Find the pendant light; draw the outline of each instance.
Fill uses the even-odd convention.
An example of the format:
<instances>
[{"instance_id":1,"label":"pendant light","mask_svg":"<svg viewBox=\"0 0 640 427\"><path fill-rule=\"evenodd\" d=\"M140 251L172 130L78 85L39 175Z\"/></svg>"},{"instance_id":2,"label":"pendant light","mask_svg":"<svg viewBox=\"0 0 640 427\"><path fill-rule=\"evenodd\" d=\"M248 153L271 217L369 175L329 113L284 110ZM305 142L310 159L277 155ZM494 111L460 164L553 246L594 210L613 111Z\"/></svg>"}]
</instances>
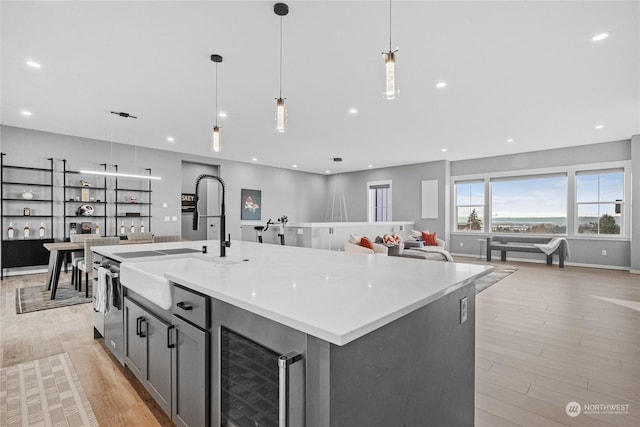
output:
<instances>
[{"instance_id":1,"label":"pendant light","mask_svg":"<svg viewBox=\"0 0 640 427\"><path fill-rule=\"evenodd\" d=\"M117 172L117 165L116 167L116 172L109 172L105 170L80 170L80 174L88 174L104 176L112 176L117 177L150 180L160 180L163 178L159 176L152 176L150 170L148 175L143 175L131 173L125 173ZM125 118L137 119L139 117L123 112L116 112L112 111L109 113ZM113 131L111 131L110 140L110 150L111 166L113 166ZM134 171L136 170L137 162L137 140L134 138Z\"/></svg>"},{"instance_id":2,"label":"pendant light","mask_svg":"<svg viewBox=\"0 0 640 427\"><path fill-rule=\"evenodd\" d=\"M220 152L220 128L218 125L218 64L222 62L223 60L222 56L215 54L211 55L211 60L216 64L215 79L215 124L213 128L212 141L212 150L215 152Z\"/></svg>"},{"instance_id":3,"label":"pendant light","mask_svg":"<svg viewBox=\"0 0 640 427\"><path fill-rule=\"evenodd\" d=\"M279 85L279 97L277 98L276 109L276 114L275 118L276 122L276 130L279 132L285 132L287 127L287 112L285 102L285 98L282 97L282 17L287 15L289 10L287 4L283 3L276 3L274 6L274 13L280 17L280 52Z\"/></svg>"},{"instance_id":4,"label":"pendant light","mask_svg":"<svg viewBox=\"0 0 640 427\"><path fill-rule=\"evenodd\" d=\"M392 26L391 19L392 15L391 0L389 0L389 52L383 52L383 56L385 61L385 89L382 96L386 99L394 99L399 95L399 91L397 79L397 68L398 66L396 58L396 53L398 49L392 51L392 40L391 36L392 32Z\"/></svg>"}]
</instances>

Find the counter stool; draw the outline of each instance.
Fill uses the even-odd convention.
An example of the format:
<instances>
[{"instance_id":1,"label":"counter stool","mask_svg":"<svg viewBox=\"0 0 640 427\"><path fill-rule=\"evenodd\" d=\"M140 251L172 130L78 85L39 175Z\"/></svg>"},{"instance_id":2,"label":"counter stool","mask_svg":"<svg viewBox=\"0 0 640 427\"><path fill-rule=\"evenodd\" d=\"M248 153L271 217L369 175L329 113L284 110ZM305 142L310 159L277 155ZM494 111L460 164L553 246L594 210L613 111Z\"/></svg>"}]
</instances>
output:
<instances>
[{"instance_id":1,"label":"counter stool","mask_svg":"<svg viewBox=\"0 0 640 427\"><path fill-rule=\"evenodd\" d=\"M118 245L120 241L120 237L106 237L102 238L88 238L84 240L84 259L78 263L78 269L85 273L85 295L88 299L89 285L88 287L89 279L89 272L91 272L93 268L93 264L92 260L93 254L91 248L95 246L101 246ZM79 282L79 289L81 292L81 275L78 276Z\"/></svg>"}]
</instances>

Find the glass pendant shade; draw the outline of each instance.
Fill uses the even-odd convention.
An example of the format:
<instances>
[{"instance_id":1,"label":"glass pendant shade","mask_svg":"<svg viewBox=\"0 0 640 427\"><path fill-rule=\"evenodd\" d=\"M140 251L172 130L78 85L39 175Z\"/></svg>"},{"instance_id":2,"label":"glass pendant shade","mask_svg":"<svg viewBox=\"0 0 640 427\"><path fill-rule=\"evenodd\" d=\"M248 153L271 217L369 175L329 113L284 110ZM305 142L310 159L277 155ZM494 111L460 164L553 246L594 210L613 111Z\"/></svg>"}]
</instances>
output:
<instances>
[{"instance_id":1,"label":"glass pendant shade","mask_svg":"<svg viewBox=\"0 0 640 427\"><path fill-rule=\"evenodd\" d=\"M220 129L217 125L213 127L212 144L212 149L215 153L220 151Z\"/></svg>"},{"instance_id":2,"label":"glass pendant shade","mask_svg":"<svg viewBox=\"0 0 640 427\"><path fill-rule=\"evenodd\" d=\"M287 125L287 113L284 98L277 98L276 115L276 130L279 132L285 132Z\"/></svg>"},{"instance_id":3,"label":"glass pendant shade","mask_svg":"<svg viewBox=\"0 0 640 427\"><path fill-rule=\"evenodd\" d=\"M399 94L399 90L397 80L397 69L398 65L396 60L396 56L394 51L390 51L383 54L385 59L385 90L383 93L383 97L386 99L395 99Z\"/></svg>"}]
</instances>

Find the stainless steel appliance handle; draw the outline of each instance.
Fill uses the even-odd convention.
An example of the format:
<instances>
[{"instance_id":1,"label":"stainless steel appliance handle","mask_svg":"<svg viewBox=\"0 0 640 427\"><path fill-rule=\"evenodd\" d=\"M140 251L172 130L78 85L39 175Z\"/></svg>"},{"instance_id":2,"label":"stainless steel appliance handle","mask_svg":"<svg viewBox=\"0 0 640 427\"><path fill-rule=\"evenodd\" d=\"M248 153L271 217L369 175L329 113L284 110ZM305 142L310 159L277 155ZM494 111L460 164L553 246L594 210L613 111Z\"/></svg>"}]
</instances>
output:
<instances>
[{"instance_id":1,"label":"stainless steel appliance handle","mask_svg":"<svg viewBox=\"0 0 640 427\"><path fill-rule=\"evenodd\" d=\"M289 369L290 365L302 359L302 355L294 352L290 352L278 358L279 374L279 427L288 427L289 393Z\"/></svg>"}]
</instances>

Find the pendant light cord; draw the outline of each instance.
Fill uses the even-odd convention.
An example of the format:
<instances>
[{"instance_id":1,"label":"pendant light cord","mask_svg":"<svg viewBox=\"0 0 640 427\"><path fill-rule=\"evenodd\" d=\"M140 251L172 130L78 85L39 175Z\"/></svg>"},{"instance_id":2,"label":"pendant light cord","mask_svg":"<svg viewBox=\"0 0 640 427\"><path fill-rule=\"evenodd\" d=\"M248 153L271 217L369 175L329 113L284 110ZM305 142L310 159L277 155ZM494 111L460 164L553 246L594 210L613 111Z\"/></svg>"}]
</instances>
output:
<instances>
[{"instance_id":1,"label":"pendant light cord","mask_svg":"<svg viewBox=\"0 0 640 427\"><path fill-rule=\"evenodd\" d=\"M392 50L392 13L391 0L389 0L389 52L393 51Z\"/></svg>"},{"instance_id":2,"label":"pendant light cord","mask_svg":"<svg viewBox=\"0 0 640 427\"><path fill-rule=\"evenodd\" d=\"M215 122L215 127L218 127L218 63L216 63L215 80L215 113L216 117Z\"/></svg>"},{"instance_id":3,"label":"pendant light cord","mask_svg":"<svg viewBox=\"0 0 640 427\"><path fill-rule=\"evenodd\" d=\"M283 61L282 60L283 52L282 41L283 37L283 33L282 26L283 28L282 21L282 16L280 16L280 74L280 92L280 96L278 97L282 98L282 65Z\"/></svg>"}]
</instances>

